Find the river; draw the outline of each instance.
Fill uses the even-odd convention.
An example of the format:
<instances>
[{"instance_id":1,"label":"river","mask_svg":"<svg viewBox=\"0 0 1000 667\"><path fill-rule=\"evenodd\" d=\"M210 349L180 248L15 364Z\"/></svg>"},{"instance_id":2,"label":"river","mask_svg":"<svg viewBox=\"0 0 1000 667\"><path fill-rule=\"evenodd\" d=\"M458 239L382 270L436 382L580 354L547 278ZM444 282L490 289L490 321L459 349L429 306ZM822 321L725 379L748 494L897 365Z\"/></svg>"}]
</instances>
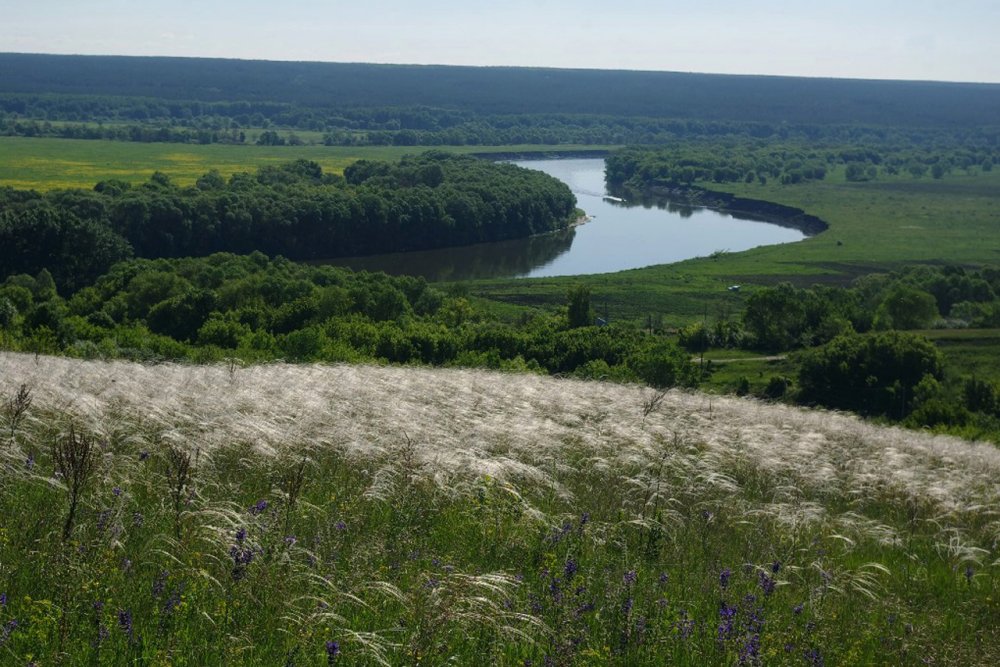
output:
<instances>
[{"instance_id":1,"label":"river","mask_svg":"<svg viewBox=\"0 0 1000 667\"><path fill-rule=\"evenodd\" d=\"M759 246L793 242L806 237L803 232L795 228L740 218L710 210L661 205L637 205L608 198L604 182L604 163L602 159L572 159L516 161L519 166L543 171L565 182L577 197L578 205L591 219L586 223L564 231L517 240L427 251L333 259L329 263L354 269L423 276L432 281L485 278L538 277L606 273L706 256L718 251L740 251Z\"/></svg>"}]
</instances>

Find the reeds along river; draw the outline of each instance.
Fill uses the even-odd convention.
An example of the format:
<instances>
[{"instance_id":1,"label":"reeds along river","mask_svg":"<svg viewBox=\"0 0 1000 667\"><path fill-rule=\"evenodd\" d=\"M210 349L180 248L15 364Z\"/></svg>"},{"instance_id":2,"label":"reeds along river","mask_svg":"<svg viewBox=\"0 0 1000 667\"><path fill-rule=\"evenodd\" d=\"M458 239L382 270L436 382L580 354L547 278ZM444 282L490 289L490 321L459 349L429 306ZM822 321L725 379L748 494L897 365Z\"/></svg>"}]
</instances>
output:
<instances>
[{"instance_id":1,"label":"reeds along river","mask_svg":"<svg viewBox=\"0 0 1000 667\"><path fill-rule=\"evenodd\" d=\"M578 205L591 219L585 224L560 232L525 239L438 250L337 259L330 262L355 269L424 276L430 280L456 280L482 278L537 277L606 273L706 256L720 250L735 252L759 246L793 242L805 237L804 232L791 227L735 217L727 213L667 204L637 204L610 197L605 187L603 159L517 160L519 166L543 171L567 183L578 199Z\"/></svg>"}]
</instances>

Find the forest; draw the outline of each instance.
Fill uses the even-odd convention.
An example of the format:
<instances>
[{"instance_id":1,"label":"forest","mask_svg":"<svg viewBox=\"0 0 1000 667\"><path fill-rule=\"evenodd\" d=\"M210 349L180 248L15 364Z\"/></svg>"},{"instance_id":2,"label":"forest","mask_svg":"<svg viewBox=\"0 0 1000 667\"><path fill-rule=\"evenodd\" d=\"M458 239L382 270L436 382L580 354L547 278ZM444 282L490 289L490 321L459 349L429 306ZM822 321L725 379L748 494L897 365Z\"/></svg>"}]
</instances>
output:
<instances>
[{"instance_id":1,"label":"forest","mask_svg":"<svg viewBox=\"0 0 1000 667\"><path fill-rule=\"evenodd\" d=\"M510 165L432 152L395 163L357 161L340 174L324 174L318 164L303 160L224 178L217 172L208 172L192 187L177 187L162 173L155 173L149 182L135 188L122 181L101 181L92 191L66 190L46 194L0 188L0 275L49 269L59 287L80 288L124 258L202 256L216 252L259 252L300 260L433 248L525 237L566 228L577 216L575 197L563 183L542 173Z\"/></svg>"},{"instance_id":2,"label":"forest","mask_svg":"<svg viewBox=\"0 0 1000 667\"><path fill-rule=\"evenodd\" d=\"M251 141L270 145L307 142L298 132L318 133L307 141L330 145L455 146L459 145L662 144L684 138L752 137L778 141L798 139L858 142L901 140L927 145L943 137L963 141L973 138L996 145L1000 131L994 111L1000 103L1000 85L886 82L619 71L304 63L167 58L142 58L0 54L0 135L137 141L142 142L245 143L250 128L268 130Z\"/></svg>"}]
</instances>

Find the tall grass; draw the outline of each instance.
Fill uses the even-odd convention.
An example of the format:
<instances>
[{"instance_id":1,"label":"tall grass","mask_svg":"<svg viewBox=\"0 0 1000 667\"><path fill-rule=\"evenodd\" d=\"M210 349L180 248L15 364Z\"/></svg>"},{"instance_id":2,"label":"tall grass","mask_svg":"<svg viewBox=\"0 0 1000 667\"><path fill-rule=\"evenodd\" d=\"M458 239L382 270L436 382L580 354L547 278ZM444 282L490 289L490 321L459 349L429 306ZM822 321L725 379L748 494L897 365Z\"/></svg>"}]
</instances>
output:
<instances>
[{"instance_id":1,"label":"tall grass","mask_svg":"<svg viewBox=\"0 0 1000 667\"><path fill-rule=\"evenodd\" d=\"M990 664L999 652L1000 451L993 446L873 426L847 416L678 392L658 398L643 388L471 371L342 366L185 367L86 362L6 353L0 356L0 398L29 387L33 401L0 447L0 664L369 664L634 665L689 664ZM81 492L72 532L62 539L70 495L50 453L70 436L95 441L96 470Z\"/></svg>"}]
</instances>

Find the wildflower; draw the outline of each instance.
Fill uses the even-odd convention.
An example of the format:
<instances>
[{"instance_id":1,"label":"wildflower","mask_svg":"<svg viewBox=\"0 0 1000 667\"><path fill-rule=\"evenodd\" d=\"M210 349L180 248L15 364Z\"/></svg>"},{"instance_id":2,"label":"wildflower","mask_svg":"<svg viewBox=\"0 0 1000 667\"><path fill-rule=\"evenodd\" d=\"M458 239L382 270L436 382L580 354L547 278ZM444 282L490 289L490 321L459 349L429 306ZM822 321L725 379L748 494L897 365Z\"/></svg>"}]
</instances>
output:
<instances>
[{"instance_id":1,"label":"wildflower","mask_svg":"<svg viewBox=\"0 0 1000 667\"><path fill-rule=\"evenodd\" d=\"M576 560L571 557L566 562L564 566L564 575L567 581L571 580L574 576L578 570L578 564Z\"/></svg>"},{"instance_id":2,"label":"wildflower","mask_svg":"<svg viewBox=\"0 0 1000 667\"><path fill-rule=\"evenodd\" d=\"M29 454L25 462L25 466L29 471L32 470L35 464L35 457L33 453L29 453Z\"/></svg>"},{"instance_id":3,"label":"wildflower","mask_svg":"<svg viewBox=\"0 0 1000 667\"><path fill-rule=\"evenodd\" d=\"M327 641L325 647L327 656L328 664L330 665L334 664L335 657L340 653L340 647L338 642L334 641Z\"/></svg>"},{"instance_id":4,"label":"wildflower","mask_svg":"<svg viewBox=\"0 0 1000 667\"><path fill-rule=\"evenodd\" d=\"M150 454L148 451L144 450L139 453L139 460L141 461L145 461L150 458Z\"/></svg>"},{"instance_id":5,"label":"wildflower","mask_svg":"<svg viewBox=\"0 0 1000 667\"><path fill-rule=\"evenodd\" d=\"M141 513L137 511L133 513L133 523L135 527L142 527L144 523L144 517Z\"/></svg>"},{"instance_id":6,"label":"wildflower","mask_svg":"<svg viewBox=\"0 0 1000 667\"><path fill-rule=\"evenodd\" d=\"M293 546L296 544L297 540L295 536L293 535L289 535L284 538L284 542L286 546Z\"/></svg>"},{"instance_id":7,"label":"wildflower","mask_svg":"<svg viewBox=\"0 0 1000 667\"><path fill-rule=\"evenodd\" d=\"M819 649L814 647L803 654L806 660L811 667L823 667L824 661L820 653Z\"/></svg>"},{"instance_id":8,"label":"wildflower","mask_svg":"<svg viewBox=\"0 0 1000 667\"><path fill-rule=\"evenodd\" d=\"M634 601L632 597L627 597L622 605L622 611L623 615L629 615L634 605Z\"/></svg>"},{"instance_id":9,"label":"wildflower","mask_svg":"<svg viewBox=\"0 0 1000 667\"><path fill-rule=\"evenodd\" d=\"M737 612L737 608L728 606L724 601L720 607L719 613L720 617L720 621L717 632L717 638L720 643L725 641L733 636L734 630L734 619Z\"/></svg>"},{"instance_id":10,"label":"wildflower","mask_svg":"<svg viewBox=\"0 0 1000 667\"><path fill-rule=\"evenodd\" d=\"M719 576L720 586L724 591L727 588L731 577L732 571L728 568L726 568L721 571Z\"/></svg>"},{"instance_id":11,"label":"wildflower","mask_svg":"<svg viewBox=\"0 0 1000 667\"><path fill-rule=\"evenodd\" d=\"M247 529L244 527L240 527L236 532L235 537L238 544L243 544L246 539L247 535Z\"/></svg>"},{"instance_id":12,"label":"wildflower","mask_svg":"<svg viewBox=\"0 0 1000 667\"><path fill-rule=\"evenodd\" d=\"M170 595L164 603L163 610L164 615L171 615L175 609L181 605L181 596L184 589L184 582L182 581L177 587L172 590Z\"/></svg>"},{"instance_id":13,"label":"wildflower","mask_svg":"<svg viewBox=\"0 0 1000 667\"><path fill-rule=\"evenodd\" d=\"M669 576L667 572L662 572L658 578L658 582L661 586L665 586L669 580Z\"/></svg>"},{"instance_id":14,"label":"wildflower","mask_svg":"<svg viewBox=\"0 0 1000 667\"><path fill-rule=\"evenodd\" d=\"M162 570L154 580L152 586L152 594L154 598L159 598L164 592L169 574L167 570Z\"/></svg>"},{"instance_id":15,"label":"wildflower","mask_svg":"<svg viewBox=\"0 0 1000 667\"><path fill-rule=\"evenodd\" d=\"M628 570L623 576L623 581L627 587L634 584L637 582L637 572L634 570Z\"/></svg>"},{"instance_id":16,"label":"wildflower","mask_svg":"<svg viewBox=\"0 0 1000 667\"><path fill-rule=\"evenodd\" d=\"M964 574L968 583L970 583L974 575L974 570L971 564L967 564L965 569Z\"/></svg>"},{"instance_id":17,"label":"wildflower","mask_svg":"<svg viewBox=\"0 0 1000 667\"><path fill-rule=\"evenodd\" d=\"M774 592L776 584L775 579L762 571L759 576L759 583L765 595L768 596Z\"/></svg>"},{"instance_id":18,"label":"wildflower","mask_svg":"<svg viewBox=\"0 0 1000 667\"><path fill-rule=\"evenodd\" d=\"M341 520L336 523L334 527L338 531L343 531L347 529L347 524L343 521Z\"/></svg>"},{"instance_id":19,"label":"wildflower","mask_svg":"<svg viewBox=\"0 0 1000 667\"><path fill-rule=\"evenodd\" d=\"M103 601L99 600L95 600L92 604L94 610L99 613L104 610L104 605Z\"/></svg>"},{"instance_id":20,"label":"wildflower","mask_svg":"<svg viewBox=\"0 0 1000 667\"><path fill-rule=\"evenodd\" d=\"M132 565L132 561L125 557L122 561L122 565L121 567L124 572L130 572Z\"/></svg>"},{"instance_id":21,"label":"wildflower","mask_svg":"<svg viewBox=\"0 0 1000 667\"><path fill-rule=\"evenodd\" d=\"M4 592L5 593L0 593L0 607L6 607L8 602L8 598L6 593Z\"/></svg>"},{"instance_id":22,"label":"wildflower","mask_svg":"<svg viewBox=\"0 0 1000 667\"><path fill-rule=\"evenodd\" d=\"M741 649L739 655L739 665L752 664L757 662L759 658L760 644L760 635L755 633L749 636L746 643Z\"/></svg>"},{"instance_id":23,"label":"wildflower","mask_svg":"<svg viewBox=\"0 0 1000 667\"><path fill-rule=\"evenodd\" d=\"M779 572L782 566L782 562L777 560L771 564L771 569L772 573L776 573L775 574Z\"/></svg>"},{"instance_id":24,"label":"wildflower","mask_svg":"<svg viewBox=\"0 0 1000 667\"><path fill-rule=\"evenodd\" d=\"M800 615L803 611L804 605L803 603L799 603L793 607L793 613L796 615Z\"/></svg>"},{"instance_id":25,"label":"wildflower","mask_svg":"<svg viewBox=\"0 0 1000 667\"><path fill-rule=\"evenodd\" d=\"M112 492L115 497L119 497L122 495L122 491L121 487L117 486L113 487Z\"/></svg>"},{"instance_id":26,"label":"wildflower","mask_svg":"<svg viewBox=\"0 0 1000 667\"><path fill-rule=\"evenodd\" d=\"M0 646L3 646L8 640L10 636L18 626L18 622L16 619L12 619L2 626L0 626Z\"/></svg>"},{"instance_id":27,"label":"wildflower","mask_svg":"<svg viewBox=\"0 0 1000 667\"><path fill-rule=\"evenodd\" d=\"M96 527L99 532L103 532L107 527L109 521L111 517L111 510L102 510L98 516Z\"/></svg>"},{"instance_id":28,"label":"wildflower","mask_svg":"<svg viewBox=\"0 0 1000 667\"><path fill-rule=\"evenodd\" d=\"M134 631L132 614L130 610L120 609L117 615L119 628L126 634L130 641L132 640Z\"/></svg>"},{"instance_id":29,"label":"wildflower","mask_svg":"<svg viewBox=\"0 0 1000 667\"><path fill-rule=\"evenodd\" d=\"M579 524L578 529L582 530L586 524L590 522L590 512L584 512L581 516L579 520Z\"/></svg>"},{"instance_id":30,"label":"wildflower","mask_svg":"<svg viewBox=\"0 0 1000 667\"><path fill-rule=\"evenodd\" d=\"M252 506L248 508L248 512L252 515L258 515L263 513L268 507L268 503L265 499L260 499Z\"/></svg>"}]
</instances>

